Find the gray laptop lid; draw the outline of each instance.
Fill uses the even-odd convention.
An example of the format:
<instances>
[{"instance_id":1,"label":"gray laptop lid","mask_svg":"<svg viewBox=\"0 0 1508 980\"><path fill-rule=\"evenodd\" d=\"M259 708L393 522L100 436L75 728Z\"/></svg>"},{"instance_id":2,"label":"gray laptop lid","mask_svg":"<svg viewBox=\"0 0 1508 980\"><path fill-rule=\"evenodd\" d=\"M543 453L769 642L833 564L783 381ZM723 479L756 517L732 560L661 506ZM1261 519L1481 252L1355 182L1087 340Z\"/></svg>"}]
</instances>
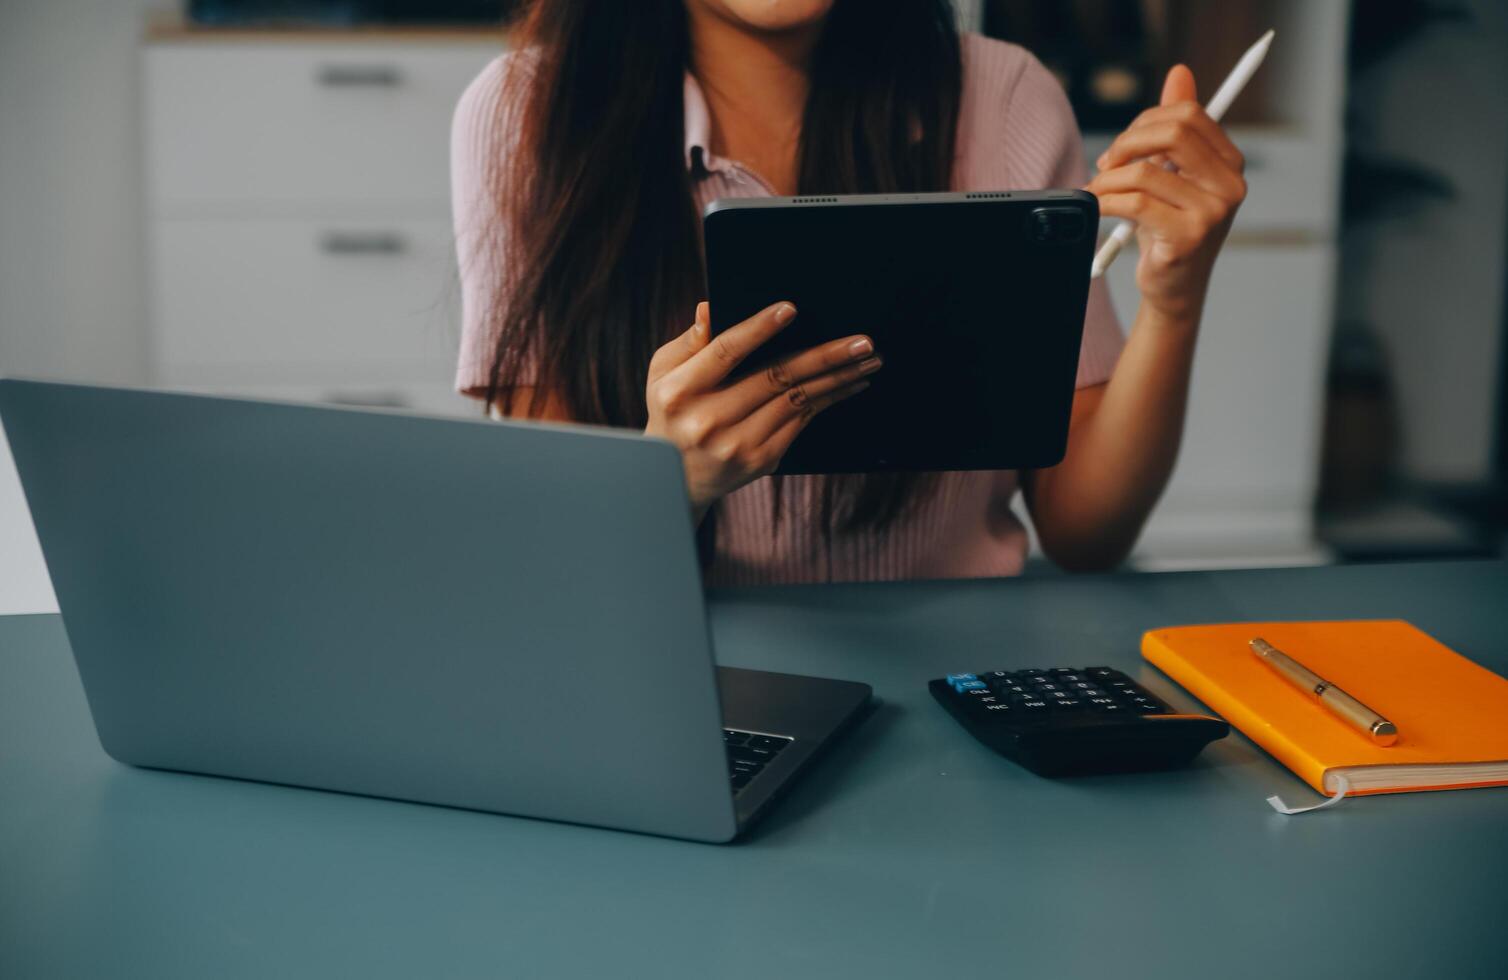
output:
<instances>
[{"instance_id":1,"label":"gray laptop lid","mask_svg":"<svg viewBox=\"0 0 1508 980\"><path fill-rule=\"evenodd\" d=\"M93 387L0 380L0 408L102 744L121 761L505 812L705 840L727 840L736 832L701 585L678 455L670 445L625 433L575 427L443 420L367 410L300 406Z\"/></svg>"}]
</instances>

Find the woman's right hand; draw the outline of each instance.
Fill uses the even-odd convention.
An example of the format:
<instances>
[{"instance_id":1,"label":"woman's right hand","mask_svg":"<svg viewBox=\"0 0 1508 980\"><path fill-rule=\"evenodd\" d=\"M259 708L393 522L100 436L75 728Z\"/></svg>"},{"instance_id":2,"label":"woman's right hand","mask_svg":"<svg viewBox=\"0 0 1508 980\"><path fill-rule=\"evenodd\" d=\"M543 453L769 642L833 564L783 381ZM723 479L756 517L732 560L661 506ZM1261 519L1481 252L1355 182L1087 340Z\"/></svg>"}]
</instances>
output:
<instances>
[{"instance_id":1,"label":"woman's right hand","mask_svg":"<svg viewBox=\"0 0 1508 980\"><path fill-rule=\"evenodd\" d=\"M867 388L866 378L882 366L869 337L855 335L803 351L731 383L724 383L740 362L792 321L797 313L791 302L777 303L711 339L708 304L698 303L695 322L684 334L659 348L651 361L646 394L649 416L646 434L667 439L681 451L692 509L698 521L719 498L774 470L793 440L819 412Z\"/></svg>"}]
</instances>

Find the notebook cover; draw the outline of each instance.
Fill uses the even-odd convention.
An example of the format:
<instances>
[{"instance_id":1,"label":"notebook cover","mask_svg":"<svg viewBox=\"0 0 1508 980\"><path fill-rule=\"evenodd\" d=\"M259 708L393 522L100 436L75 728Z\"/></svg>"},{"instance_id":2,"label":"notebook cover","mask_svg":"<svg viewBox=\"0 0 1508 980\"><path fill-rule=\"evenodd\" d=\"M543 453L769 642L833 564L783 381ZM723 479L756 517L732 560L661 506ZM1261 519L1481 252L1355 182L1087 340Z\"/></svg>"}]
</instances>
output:
<instances>
[{"instance_id":1,"label":"notebook cover","mask_svg":"<svg viewBox=\"0 0 1508 980\"><path fill-rule=\"evenodd\" d=\"M1229 624L1156 629L1143 634L1142 655L1324 795L1325 771L1351 766L1472 763L1508 760L1508 680L1462 657L1411 624L1397 620ZM1249 650L1249 640L1258 635L1395 723L1401 736L1392 747L1380 747L1287 680ZM1469 782L1427 786L1352 790L1352 795L1505 784Z\"/></svg>"}]
</instances>

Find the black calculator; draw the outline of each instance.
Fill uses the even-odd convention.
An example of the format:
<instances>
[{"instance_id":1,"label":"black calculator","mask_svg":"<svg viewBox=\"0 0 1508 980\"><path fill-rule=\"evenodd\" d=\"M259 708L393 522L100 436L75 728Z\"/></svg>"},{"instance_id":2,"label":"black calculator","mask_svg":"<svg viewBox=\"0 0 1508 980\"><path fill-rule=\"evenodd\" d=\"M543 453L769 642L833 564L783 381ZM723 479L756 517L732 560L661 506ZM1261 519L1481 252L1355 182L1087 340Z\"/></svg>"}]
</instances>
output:
<instances>
[{"instance_id":1,"label":"black calculator","mask_svg":"<svg viewBox=\"0 0 1508 980\"><path fill-rule=\"evenodd\" d=\"M1061 668L998 670L953 674L928 682L933 696L979 741L1041 776L1059 776L1166 769L1187 764L1210 742L1228 735L1228 723L1210 716L1180 713L1119 671L1109 667Z\"/></svg>"}]
</instances>

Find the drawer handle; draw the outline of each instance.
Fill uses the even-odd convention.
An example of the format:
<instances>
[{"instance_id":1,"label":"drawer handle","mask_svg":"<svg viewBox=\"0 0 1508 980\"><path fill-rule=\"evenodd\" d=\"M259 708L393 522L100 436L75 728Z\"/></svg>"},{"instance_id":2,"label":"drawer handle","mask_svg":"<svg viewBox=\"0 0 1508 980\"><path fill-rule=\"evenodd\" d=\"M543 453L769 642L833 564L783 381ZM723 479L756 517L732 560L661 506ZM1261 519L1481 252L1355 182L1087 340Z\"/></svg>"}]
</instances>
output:
<instances>
[{"instance_id":1,"label":"drawer handle","mask_svg":"<svg viewBox=\"0 0 1508 980\"><path fill-rule=\"evenodd\" d=\"M361 255L398 255L407 251L407 243L404 237L398 233L388 232L363 233L359 232L331 232L324 235L321 241L321 249L327 254L344 256Z\"/></svg>"},{"instance_id":2,"label":"drawer handle","mask_svg":"<svg viewBox=\"0 0 1508 980\"><path fill-rule=\"evenodd\" d=\"M317 80L322 86L348 88L360 87L395 88L403 82L403 74L398 67L390 65L325 65L320 67L317 73Z\"/></svg>"}]
</instances>

